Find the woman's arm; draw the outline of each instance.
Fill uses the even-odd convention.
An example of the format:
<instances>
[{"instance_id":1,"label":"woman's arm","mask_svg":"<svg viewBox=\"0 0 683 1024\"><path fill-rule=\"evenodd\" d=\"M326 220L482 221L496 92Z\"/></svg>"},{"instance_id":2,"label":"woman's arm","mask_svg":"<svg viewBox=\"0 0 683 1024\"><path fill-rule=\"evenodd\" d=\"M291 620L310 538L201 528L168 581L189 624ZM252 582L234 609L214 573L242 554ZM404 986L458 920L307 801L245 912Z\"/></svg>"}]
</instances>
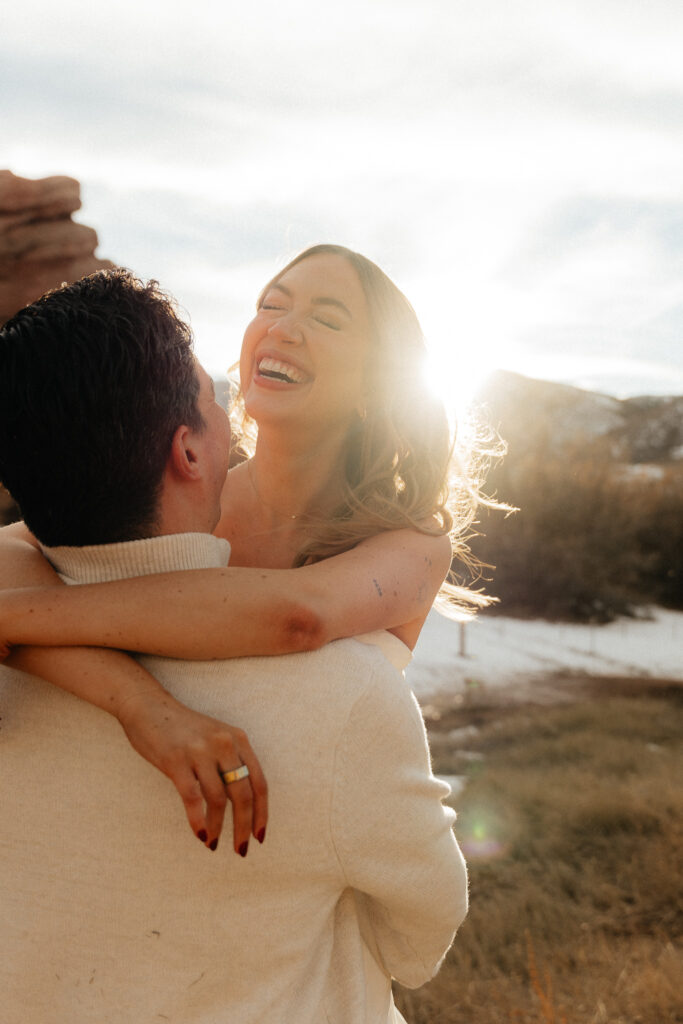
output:
<instances>
[{"instance_id":1,"label":"woman's arm","mask_svg":"<svg viewBox=\"0 0 683 1024\"><path fill-rule=\"evenodd\" d=\"M316 648L333 639L379 629L391 629L410 646L414 646L427 613L451 564L450 539L404 530L381 534L362 543L352 550L311 566L288 570L235 568L185 571L47 591L31 589L0 597L0 621L5 644L69 644L114 647L186 659L202 659L285 653Z\"/></svg>"},{"instance_id":2,"label":"woman's arm","mask_svg":"<svg viewBox=\"0 0 683 1024\"><path fill-rule=\"evenodd\" d=\"M261 835L267 823L267 790L262 771L243 731L193 711L171 697L146 669L120 651L46 646L14 648L8 661L12 667L37 675L117 717L134 749L170 778L182 798L191 829L211 848L220 835L227 797L233 802L234 847L238 851L252 834ZM47 585L56 593L79 589L65 587L36 548L24 527L17 525L0 531L0 587L10 588L27 584ZM249 778L225 787L216 770L218 764L227 770L243 762L251 769Z\"/></svg>"}]
</instances>

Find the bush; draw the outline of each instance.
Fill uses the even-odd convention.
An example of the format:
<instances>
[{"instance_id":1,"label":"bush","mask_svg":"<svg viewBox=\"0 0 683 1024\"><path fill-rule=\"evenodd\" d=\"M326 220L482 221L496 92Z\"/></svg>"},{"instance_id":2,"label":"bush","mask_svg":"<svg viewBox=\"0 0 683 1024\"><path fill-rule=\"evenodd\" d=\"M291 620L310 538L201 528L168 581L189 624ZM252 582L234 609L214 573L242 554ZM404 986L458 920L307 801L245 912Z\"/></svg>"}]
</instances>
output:
<instances>
[{"instance_id":1,"label":"bush","mask_svg":"<svg viewBox=\"0 0 683 1024\"><path fill-rule=\"evenodd\" d=\"M490 474L489 485L500 500L517 507L519 511L504 518L499 512L484 510L479 527L481 534L471 545L476 556L495 568L488 589L500 599L500 612L558 619L606 622L621 614L630 614L638 604L660 602L673 607L683 607L683 472L675 467L665 472L660 480L635 480L618 469L607 451L553 453L550 449L535 449L531 454L516 455L514 451Z\"/></svg>"}]
</instances>

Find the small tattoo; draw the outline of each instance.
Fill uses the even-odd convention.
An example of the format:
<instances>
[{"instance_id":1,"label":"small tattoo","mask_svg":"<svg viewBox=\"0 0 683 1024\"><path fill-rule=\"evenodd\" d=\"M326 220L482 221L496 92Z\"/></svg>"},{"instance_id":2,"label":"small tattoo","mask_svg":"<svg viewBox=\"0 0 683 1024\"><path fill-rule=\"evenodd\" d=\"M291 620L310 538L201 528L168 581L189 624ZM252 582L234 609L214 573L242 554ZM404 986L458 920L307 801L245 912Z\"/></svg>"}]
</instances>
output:
<instances>
[{"instance_id":1,"label":"small tattoo","mask_svg":"<svg viewBox=\"0 0 683 1024\"><path fill-rule=\"evenodd\" d=\"M384 595L382 589L377 580L373 578L373 582L377 591L377 592L380 597Z\"/></svg>"}]
</instances>

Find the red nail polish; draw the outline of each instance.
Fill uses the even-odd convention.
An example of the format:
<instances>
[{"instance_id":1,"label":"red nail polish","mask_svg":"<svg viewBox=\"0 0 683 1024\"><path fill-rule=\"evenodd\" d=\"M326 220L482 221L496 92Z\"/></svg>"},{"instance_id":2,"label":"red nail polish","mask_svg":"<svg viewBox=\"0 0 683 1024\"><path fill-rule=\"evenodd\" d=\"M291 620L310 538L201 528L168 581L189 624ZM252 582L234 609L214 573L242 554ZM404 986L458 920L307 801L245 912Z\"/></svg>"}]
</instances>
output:
<instances>
[{"instance_id":1,"label":"red nail polish","mask_svg":"<svg viewBox=\"0 0 683 1024\"><path fill-rule=\"evenodd\" d=\"M209 845L209 848L213 851L217 850L218 842L218 838L214 838Z\"/></svg>"},{"instance_id":2,"label":"red nail polish","mask_svg":"<svg viewBox=\"0 0 683 1024\"><path fill-rule=\"evenodd\" d=\"M266 829L263 827L258 832L256 837L259 843L263 843L265 836Z\"/></svg>"},{"instance_id":3,"label":"red nail polish","mask_svg":"<svg viewBox=\"0 0 683 1024\"><path fill-rule=\"evenodd\" d=\"M203 843L206 843L207 838L207 832L203 829L202 829L197 832L197 836L199 840Z\"/></svg>"},{"instance_id":4,"label":"red nail polish","mask_svg":"<svg viewBox=\"0 0 683 1024\"><path fill-rule=\"evenodd\" d=\"M238 851L241 857L246 857L248 849L248 842L243 842L240 846Z\"/></svg>"}]
</instances>

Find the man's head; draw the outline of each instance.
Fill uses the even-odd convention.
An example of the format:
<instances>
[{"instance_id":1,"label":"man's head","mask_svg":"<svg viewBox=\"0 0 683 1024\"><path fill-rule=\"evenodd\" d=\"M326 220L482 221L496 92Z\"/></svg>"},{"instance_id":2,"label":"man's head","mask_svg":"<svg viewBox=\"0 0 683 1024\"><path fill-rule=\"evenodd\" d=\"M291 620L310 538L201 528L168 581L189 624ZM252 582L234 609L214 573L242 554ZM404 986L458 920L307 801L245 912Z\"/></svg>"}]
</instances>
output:
<instances>
[{"instance_id":1,"label":"man's head","mask_svg":"<svg viewBox=\"0 0 683 1024\"><path fill-rule=\"evenodd\" d=\"M166 493L170 463L175 471L171 488L199 479L203 486L191 489L193 501L214 502L207 519L214 518L223 460L227 466L228 431L217 407L212 408L212 384L193 357L191 330L177 315L174 304L152 281L145 285L126 270L103 271L54 291L14 316L0 331L0 479L18 502L28 526L45 545L90 545L142 538L158 533L200 528L190 519L164 531L162 495ZM211 420L208 433L211 482L205 485L206 410ZM183 499L173 507L184 511L190 505Z\"/></svg>"}]
</instances>

